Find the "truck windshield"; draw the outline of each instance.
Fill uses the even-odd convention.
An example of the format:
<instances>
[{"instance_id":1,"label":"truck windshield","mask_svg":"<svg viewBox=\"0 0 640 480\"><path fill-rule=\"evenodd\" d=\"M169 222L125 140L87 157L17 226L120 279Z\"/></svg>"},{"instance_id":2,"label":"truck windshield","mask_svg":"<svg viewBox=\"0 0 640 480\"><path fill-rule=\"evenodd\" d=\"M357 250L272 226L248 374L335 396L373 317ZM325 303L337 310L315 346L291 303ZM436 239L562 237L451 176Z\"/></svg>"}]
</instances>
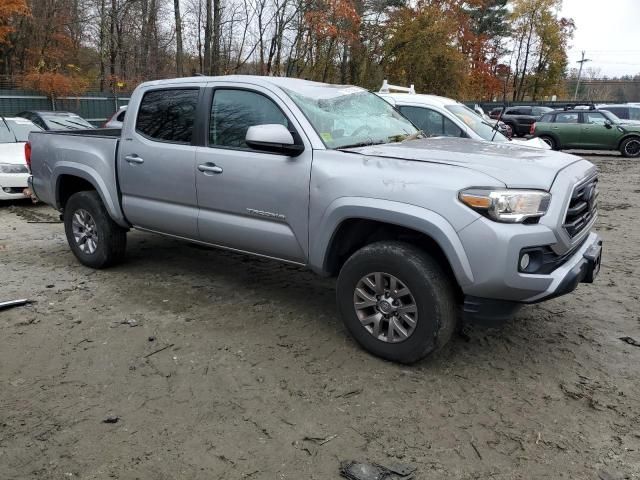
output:
<instances>
[{"instance_id":1,"label":"truck windshield","mask_svg":"<svg viewBox=\"0 0 640 480\"><path fill-rule=\"evenodd\" d=\"M506 137L499 132L495 130L495 128L480 117L471 109L463 105L446 105L446 109L448 110L461 120L484 140L492 141L501 143L510 141Z\"/></svg>"},{"instance_id":2,"label":"truck windshield","mask_svg":"<svg viewBox=\"0 0 640 480\"><path fill-rule=\"evenodd\" d=\"M399 142L410 136L415 136L418 132L411 122L405 118L383 99L363 89L356 87L316 84L294 92L287 89L283 89L303 112L328 149L338 149L366 145Z\"/></svg>"}]
</instances>

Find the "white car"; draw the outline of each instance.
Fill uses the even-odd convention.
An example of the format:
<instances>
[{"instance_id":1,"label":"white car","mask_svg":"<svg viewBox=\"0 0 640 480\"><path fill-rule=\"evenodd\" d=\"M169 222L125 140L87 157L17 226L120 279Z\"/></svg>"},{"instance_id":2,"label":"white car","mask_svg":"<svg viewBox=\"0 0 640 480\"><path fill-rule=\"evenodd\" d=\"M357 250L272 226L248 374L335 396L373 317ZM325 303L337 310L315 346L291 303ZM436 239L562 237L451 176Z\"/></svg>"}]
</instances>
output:
<instances>
[{"instance_id":1,"label":"white car","mask_svg":"<svg viewBox=\"0 0 640 480\"><path fill-rule=\"evenodd\" d=\"M125 106L120 107L117 112L114 113L111 118L108 119L103 126L103 128L113 128L122 129L123 123L127 108L126 104Z\"/></svg>"},{"instance_id":2,"label":"white car","mask_svg":"<svg viewBox=\"0 0 640 480\"><path fill-rule=\"evenodd\" d=\"M27 184L29 173L25 158L25 143L28 139L29 133L33 131L40 131L41 129L29 120L18 117L0 117L0 200L7 200L24 198L29 196L25 192L28 186Z\"/></svg>"},{"instance_id":3,"label":"white car","mask_svg":"<svg viewBox=\"0 0 640 480\"><path fill-rule=\"evenodd\" d=\"M550 148L546 143L536 138L528 140L510 140L485 121L475 112L463 104L453 99L434 95L416 94L413 85L409 88L390 85L385 81L378 95L394 106L428 136L443 136L464 137L474 139L501 143L512 142L519 145L544 149Z\"/></svg>"}]
</instances>

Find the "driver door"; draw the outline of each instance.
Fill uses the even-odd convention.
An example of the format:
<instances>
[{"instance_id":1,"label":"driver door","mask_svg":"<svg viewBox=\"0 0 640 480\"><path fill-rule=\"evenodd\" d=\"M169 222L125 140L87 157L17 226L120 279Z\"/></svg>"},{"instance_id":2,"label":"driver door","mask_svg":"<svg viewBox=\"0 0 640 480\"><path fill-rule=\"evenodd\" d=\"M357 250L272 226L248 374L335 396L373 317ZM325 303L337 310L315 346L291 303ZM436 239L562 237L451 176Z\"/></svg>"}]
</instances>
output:
<instances>
[{"instance_id":1,"label":"driver door","mask_svg":"<svg viewBox=\"0 0 640 480\"><path fill-rule=\"evenodd\" d=\"M259 87L244 88L217 86L213 88L209 120L207 146L199 148L196 157L196 186L199 210L198 225L200 239L211 244L297 263L306 263L308 248L308 221L309 187L312 156L312 149L306 138L297 134L302 130L287 107L276 97ZM244 141L249 126L278 123L286 126L305 144L305 152L295 157L251 149Z\"/></svg>"}]
</instances>

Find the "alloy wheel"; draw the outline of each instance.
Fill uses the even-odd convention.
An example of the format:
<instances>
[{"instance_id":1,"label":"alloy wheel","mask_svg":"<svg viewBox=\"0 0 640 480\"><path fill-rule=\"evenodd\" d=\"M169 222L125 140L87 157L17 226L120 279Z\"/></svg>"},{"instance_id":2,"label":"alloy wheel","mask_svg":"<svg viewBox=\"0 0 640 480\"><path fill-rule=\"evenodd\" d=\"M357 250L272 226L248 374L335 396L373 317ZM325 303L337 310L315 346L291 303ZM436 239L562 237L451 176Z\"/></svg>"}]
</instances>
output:
<instances>
[{"instance_id":1,"label":"alloy wheel","mask_svg":"<svg viewBox=\"0 0 640 480\"><path fill-rule=\"evenodd\" d=\"M363 276L356 285L353 297L354 308L361 325L375 338L384 342L393 343L401 342L409 338L416 329L418 318L418 311L416 302L408 287L396 277L390 274L382 272L375 272Z\"/></svg>"}]
</instances>

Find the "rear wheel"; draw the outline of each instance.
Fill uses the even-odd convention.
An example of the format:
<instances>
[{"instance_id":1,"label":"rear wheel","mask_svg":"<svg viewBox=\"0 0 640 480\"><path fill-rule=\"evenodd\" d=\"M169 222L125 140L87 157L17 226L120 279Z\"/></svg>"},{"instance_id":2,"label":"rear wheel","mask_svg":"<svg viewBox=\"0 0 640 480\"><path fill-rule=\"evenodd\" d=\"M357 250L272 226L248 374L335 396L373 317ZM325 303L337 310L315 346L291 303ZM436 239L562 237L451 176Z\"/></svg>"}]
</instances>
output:
<instances>
[{"instance_id":1,"label":"rear wheel","mask_svg":"<svg viewBox=\"0 0 640 480\"><path fill-rule=\"evenodd\" d=\"M539 136L540 139L548 145L549 145L552 150L557 150L557 146L555 141L552 137L545 135L541 135L543 136Z\"/></svg>"},{"instance_id":2,"label":"rear wheel","mask_svg":"<svg viewBox=\"0 0 640 480\"><path fill-rule=\"evenodd\" d=\"M623 141L620 148L621 153L624 157L631 158L635 158L640 157L640 137L632 137Z\"/></svg>"},{"instance_id":3,"label":"rear wheel","mask_svg":"<svg viewBox=\"0 0 640 480\"><path fill-rule=\"evenodd\" d=\"M352 255L341 269L337 284L337 300L340 313L347 328L358 343L369 352L385 359L403 363L413 363L432 353L449 341L456 327L456 307L454 289L451 280L434 259L426 253L410 244L395 241L375 243L364 247Z\"/></svg>"},{"instance_id":4,"label":"rear wheel","mask_svg":"<svg viewBox=\"0 0 640 480\"><path fill-rule=\"evenodd\" d=\"M81 263L89 267L98 269L108 267L123 260L126 248L126 230L115 223L108 214L97 192L93 191L84 191L73 194L66 203L64 210L64 223L66 236L72 252Z\"/></svg>"}]
</instances>

